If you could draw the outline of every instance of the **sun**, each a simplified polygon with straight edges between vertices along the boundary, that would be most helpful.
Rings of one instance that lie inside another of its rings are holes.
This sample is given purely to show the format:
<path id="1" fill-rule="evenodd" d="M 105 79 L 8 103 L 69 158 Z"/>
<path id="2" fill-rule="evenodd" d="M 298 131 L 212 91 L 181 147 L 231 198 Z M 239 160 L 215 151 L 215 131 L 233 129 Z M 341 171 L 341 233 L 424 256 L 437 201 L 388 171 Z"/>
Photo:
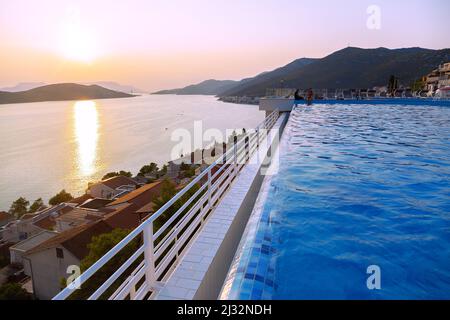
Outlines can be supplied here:
<path id="1" fill-rule="evenodd" d="M 85 63 L 91 63 L 97 58 L 99 53 L 93 32 L 82 28 L 80 21 L 73 20 L 67 22 L 62 29 L 62 36 L 61 49 L 63 57 L 68 60 Z"/>

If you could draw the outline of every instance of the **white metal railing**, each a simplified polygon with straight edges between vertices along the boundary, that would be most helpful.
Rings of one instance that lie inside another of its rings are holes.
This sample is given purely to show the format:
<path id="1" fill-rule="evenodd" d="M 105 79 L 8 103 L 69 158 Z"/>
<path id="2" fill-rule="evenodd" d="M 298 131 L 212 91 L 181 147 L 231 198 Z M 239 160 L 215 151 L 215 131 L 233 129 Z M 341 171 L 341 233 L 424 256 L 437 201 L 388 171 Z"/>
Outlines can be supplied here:
<path id="1" fill-rule="evenodd" d="M 121 265 L 88 297 L 89 300 L 103 298 L 118 300 L 129 299 L 146 299 L 158 288 L 159 282 L 166 278 L 173 269 L 194 235 L 200 230 L 215 205 L 227 190 L 239 172 L 257 150 L 279 117 L 279 113 L 276 109 L 260 124 L 251 133 L 247 133 L 228 150 L 155 213 L 143 222 L 114 247 L 84 272 L 73 282 L 52 299 L 61 300 L 68 298 L 76 289 L 75 283 L 81 286 L 123 249 L 133 241 L 143 240 L 143 244 Z M 164 213 L 194 187 L 199 185 L 203 180 L 204 184 L 171 216 L 155 231 L 155 222 L 159 218 L 163 218 Z M 129 271 L 133 264 L 137 265 L 133 271 Z M 124 274 L 128 269 L 129 275 Z M 119 277 L 127 277 L 123 280 Z"/>

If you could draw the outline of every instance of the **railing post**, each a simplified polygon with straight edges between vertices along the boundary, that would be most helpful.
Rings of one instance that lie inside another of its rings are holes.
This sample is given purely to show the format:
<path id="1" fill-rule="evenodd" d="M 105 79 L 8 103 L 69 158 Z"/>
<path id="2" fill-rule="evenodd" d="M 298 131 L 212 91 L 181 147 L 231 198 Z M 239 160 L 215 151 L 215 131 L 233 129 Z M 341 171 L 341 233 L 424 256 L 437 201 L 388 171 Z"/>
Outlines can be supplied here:
<path id="1" fill-rule="evenodd" d="M 211 191 L 212 183 L 212 178 L 211 169 L 209 169 L 208 172 L 208 203 L 210 210 L 212 207 L 212 189 Z"/>
<path id="2" fill-rule="evenodd" d="M 145 274 L 147 285 L 149 292 L 156 281 L 155 267 L 154 250 L 153 227 L 153 221 L 143 230 L 144 242 L 144 251 L 145 267 L 146 269 Z"/>
<path id="3" fill-rule="evenodd" d="M 259 130 L 259 126 L 256 130 L 257 137 L 256 142 L 257 140 L 257 150 L 259 149 L 260 141 Z"/>
<path id="4" fill-rule="evenodd" d="M 238 175 L 237 174 L 238 167 L 237 160 L 237 144 L 235 143 L 233 147 L 234 151 L 233 150 L 234 164 L 234 176 Z"/>

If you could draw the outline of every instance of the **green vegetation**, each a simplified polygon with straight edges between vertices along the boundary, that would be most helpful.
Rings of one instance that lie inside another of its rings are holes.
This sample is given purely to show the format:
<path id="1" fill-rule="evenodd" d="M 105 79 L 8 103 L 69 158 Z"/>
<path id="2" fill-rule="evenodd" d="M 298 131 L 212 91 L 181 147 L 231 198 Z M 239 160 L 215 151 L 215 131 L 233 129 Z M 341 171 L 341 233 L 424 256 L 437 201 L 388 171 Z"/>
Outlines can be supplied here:
<path id="1" fill-rule="evenodd" d="M 81 289 L 74 292 L 70 297 L 70 299 L 86 299 L 103 283 L 117 270 L 117 266 L 121 265 L 138 249 L 140 240 L 137 238 L 131 242 L 108 262 L 92 277 L 82 285 Z M 90 244 L 88 245 L 89 253 L 81 262 L 81 271 L 84 272 L 124 238 L 128 235 L 129 231 L 122 229 L 114 229 L 113 231 L 93 237 Z M 101 298 L 107 298 L 116 290 L 118 285 L 125 280 L 127 276 L 137 265 L 142 259 L 138 259 L 135 263 L 130 266 L 129 270 L 125 271 L 123 275 L 117 280 L 115 284 L 108 289 Z M 61 279 L 60 283 L 63 284 L 65 283 L 64 279 Z"/>
<path id="2" fill-rule="evenodd" d="M 12 203 L 10 208 L 8 212 L 13 215 L 18 219 L 19 219 L 28 212 L 29 201 L 24 198 L 25 197 L 20 197 Z"/>
<path id="3" fill-rule="evenodd" d="M 194 167 L 191 165 L 187 164 L 183 162 L 182 162 L 180 166 L 180 175 L 184 178 L 190 178 L 194 176 L 195 174 L 195 167 Z"/>
<path id="4" fill-rule="evenodd" d="M 393 75 L 391 75 L 388 82 L 388 93 L 392 94 L 398 89 L 399 85 L 399 83 L 398 78 L 397 78 Z"/>
<path id="5" fill-rule="evenodd" d="M 342 89 L 362 89 L 385 85 L 387 80 L 386 75 L 394 74 L 401 78 L 401 84 L 405 85 L 426 74 L 430 71 L 430 66 L 436 66 L 447 60 L 450 53 L 450 49 L 432 50 L 419 48 L 393 49 L 380 48 L 374 49 L 365 49 L 349 47 L 333 53 L 321 59 L 298 59 L 284 66 L 249 79 L 245 79 L 232 89 L 219 94 L 220 97 L 230 97 L 234 96 L 245 97 L 261 97 L 265 95 L 267 88 L 281 88 L 281 80 L 285 80 L 283 84 L 285 88 L 336 88 L 336 83 Z"/>
<path id="6" fill-rule="evenodd" d="M 2 254 L 0 254 L 0 268 L 2 268 L 8 265 L 9 265 L 10 262 L 7 256 Z"/>
<path id="7" fill-rule="evenodd" d="M 66 192 L 63 188 L 63 190 L 49 200 L 49 204 L 52 205 L 57 205 L 61 203 L 69 201 L 73 199 L 73 197 L 70 193 Z"/>
<path id="8" fill-rule="evenodd" d="M 160 217 L 155 220 L 155 225 L 154 229 L 157 230 L 171 217 L 198 191 L 199 187 L 198 185 L 195 185 L 189 190 L 179 199 L 163 213 Z M 175 196 L 177 192 L 175 185 L 171 181 L 166 179 L 162 182 L 161 189 L 161 193 L 159 198 L 153 200 L 155 212 L 159 209 Z M 181 217 L 190 209 L 195 201 L 193 201 L 191 205 L 188 206 L 180 216 L 174 223 L 178 222 Z M 202 194 L 200 194 L 196 201 L 200 198 Z"/>
<path id="9" fill-rule="evenodd" d="M 418 80 L 414 81 L 411 85 L 411 90 L 413 91 L 417 91 L 422 90 L 425 85 L 424 81 L 420 79 L 421 80 Z"/>
<path id="10" fill-rule="evenodd" d="M 144 165 L 140 170 L 138 174 L 138 175 L 143 176 L 147 174 L 157 173 L 159 169 L 158 168 L 157 164 L 152 162 L 148 165 Z"/>
<path id="11" fill-rule="evenodd" d="M 31 300 L 31 296 L 26 290 L 22 288 L 20 284 L 16 283 L 9 283 L 2 285 L 0 288 L 0 300 Z"/>
<path id="12" fill-rule="evenodd" d="M 120 176 L 124 176 L 130 178 L 132 177 L 132 173 L 128 171 L 124 171 L 122 170 L 118 172 L 110 172 L 106 174 L 102 177 L 102 180 L 105 180 L 113 177 Z"/>
<path id="13" fill-rule="evenodd" d="M 12 203 L 10 208 L 8 212 L 13 215 L 18 219 L 19 219 L 24 215 L 28 213 L 34 213 L 45 207 L 43 200 L 40 198 L 34 201 L 29 208 L 27 207 L 31 204 L 30 203 L 26 198 L 22 197 L 20 197 Z"/>
<path id="14" fill-rule="evenodd" d="M 38 199 L 34 201 L 32 205 L 30 207 L 28 212 L 30 213 L 34 213 L 38 211 L 39 210 L 44 207 L 44 203 L 42 199 L 43 198 L 38 198 Z"/>

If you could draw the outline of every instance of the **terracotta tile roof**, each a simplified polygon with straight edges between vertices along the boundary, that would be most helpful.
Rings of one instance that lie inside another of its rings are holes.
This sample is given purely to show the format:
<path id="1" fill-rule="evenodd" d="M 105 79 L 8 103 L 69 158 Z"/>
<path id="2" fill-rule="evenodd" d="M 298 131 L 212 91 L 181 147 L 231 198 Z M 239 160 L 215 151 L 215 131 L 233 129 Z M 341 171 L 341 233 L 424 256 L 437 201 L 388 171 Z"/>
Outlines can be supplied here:
<path id="1" fill-rule="evenodd" d="M 81 196 L 73 199 L 68 202 L 70 203 L 74 203 L 80 205 L 89 200 L 93 198 L 92 196 L 88 194 L 85 194 Z"/>
<path id="2" fill-rule="evenodd" d="M 154 202 L 150 202 L 142 207 L 135 212 L 138 213 L 154 213 L 155 211 L 155 204 Z"/>
<path id="3" fill-rule="evenodd" d="M 89 200 L 84 203 L 81 205 L 80 206 L 81 208 L 94 209 L 99 209 L 104 207 L 113 201 L 113 200 L 97 198 L 96 198 Z"/>
<path id="4" fill-rule="evenodd" d="M 162 181 L 158 181 L 153 183 L 147 184 L 121 197 L 110 203 L 108 206 L 114 206 L 123 203 L 127 202 L 129 203 L 133 203 L 137 201 L 141 202 L 141 198 L 147 198 L 141 205 L 141 207 L 151 201 L 152 197 L 159 196 L 160 189 Z"/>
<path id="5" fill-rule="evenodd" d="M 15 219 L 14 216 L 4 211 L 0 211 L 0 225 L 2 222 L 6 222 L 5 223 L 11 220 L 14 220 Z"/>
<path id="6" fill-rule="evenodd" d="M 113 189 L 115 189 L 121 186 L 128 185 L 132 185 L 136 186 L 137 184 L 133 179 L 123 176 L 116 176 L 100 182 L 98 182 Z"/>
<path id="7" fill-rule="evenodd" d="M 39 227 L 43 229 L 49 230 L 53 230 L 56 225 L 56 221 L 55 220 L 52 216 L 48 216 L 48 217 L 42 219 L 34 223 L 34 225 Z"/>
<path id="8" fill-rule="evenodd" d="M 136 210 L 134 204 L 128 204 L 107 215 L 104 220 L 105 222 L 114 228 L 129 229 L 133 229 L 137 227 L 140 223 L 140 218 L 138 214 L 136 214 Z"/>
<path id="9" fill-rule="evenodd" d="M 82 225 L 63 232 L 57 235 L 35 247 L 27 251 L 25 254 L 28 255 L 34 254 L 42 251 L 54 248 L 58 246 L 62 246 L 70 252 L 77 258 L 80 260 L 84 258 L 89 252 L 88 245 L 91 241 L 93 236 L 96 236 L 105 233 L 111 232 L 114 229 L 104 221 L 98 221 L 98 222 Z"/>

